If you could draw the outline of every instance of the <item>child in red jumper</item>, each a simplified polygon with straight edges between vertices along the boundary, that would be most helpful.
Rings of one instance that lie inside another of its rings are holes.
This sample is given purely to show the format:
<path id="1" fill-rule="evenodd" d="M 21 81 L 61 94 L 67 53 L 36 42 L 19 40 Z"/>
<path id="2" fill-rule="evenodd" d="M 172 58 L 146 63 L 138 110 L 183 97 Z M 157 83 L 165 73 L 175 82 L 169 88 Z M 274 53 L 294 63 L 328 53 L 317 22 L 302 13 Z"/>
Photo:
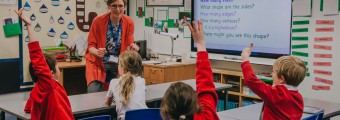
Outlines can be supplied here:
<path id="1" fill-rule="evenodd" d="M 285 56 L 278 58 L 275 62 L 273 66 L 273 71 L 272 75 L 273 81 L 273 86 L 266 84 L 257 78 L 254 73 L 249 61 L 249 57 L 252 50 L 253 44 L 251 43 L 249 48 L 244 49 L 241 54 L 243 61 L 242 65 L 241 65 L 244 78 L 244 83 L 257 95 L 264 101 L 264 105 L 262 117 L 265 120 L 300 120 L 302 116 L 304 107 L 303 103 L 303 99 L 302 95 L 298 91 L 297 86 L 302 82 L 305 76 L 306 72 L 306 68 L 303 61 L 298 58 L 290 56 Z"/>
<path id="2" fill-rule="evenodd" d="M 73 120 L 74 118 L 72 113 L 71 106 L 64 88 L 61 84 L 57 81 L 60 75 L 60 72 L 55 58 L 51 56 L 46 55 L 44 56 L 40 47 L 39 43 L 33 34 L 33 31 L 31 27 L 31 22 L 28 18 L 23 16 L 22 13 L 23 9 L 19 9 L 21 10 L 15 12 L 20 16 L 20 17 L 26 25 L 28 30 L 29 41 L 28 46 L 30 57 L 31 62 L 29 66 L 30 68 L 30 74 L 35 85 L 30 94 L 30 97 L 27 102 L 25 108 L 25 112 L 30 113 L 32 120 Z"/>
<path id="3" fill-rule="evenodd" d="M 216 111 L 217 101 L 218 99 L 213 82 L 212 71 L 210 62 L 208 58 L 208 54 L 206 51 L 205 43 L 204 34 L 201 21 L 198 21 L 198 27 L 193 21 L 193 26 L 187 24 L 193 36 L 193 37 L 197 44 L 197 59 L 196 68 L 197 66 L 196 73 L 196 82 L 197 94 L 192 87 L 184 83 L 180 82 L 174 83 L 169 87 L 164 96 L 162 100 L 161 107 L 161 114 L 164 120 L 170 120 L 219 120 Z"/>

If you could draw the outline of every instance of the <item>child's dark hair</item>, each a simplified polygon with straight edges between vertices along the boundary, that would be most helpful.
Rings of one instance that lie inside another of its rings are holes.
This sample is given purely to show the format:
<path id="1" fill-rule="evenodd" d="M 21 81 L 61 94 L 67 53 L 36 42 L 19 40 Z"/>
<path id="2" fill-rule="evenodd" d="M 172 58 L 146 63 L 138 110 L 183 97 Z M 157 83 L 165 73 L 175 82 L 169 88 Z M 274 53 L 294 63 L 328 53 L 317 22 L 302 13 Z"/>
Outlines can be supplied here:
<path id="1" fill-rule="evenodd" d="M 172 83 L 168 89 L 167 90 L 162 100 L 161 105 L 161 114 L 163 118 L 163 119 L 170 120 L 193 120 L 193 114 L 201 112 L 201 108 L 199 104 L 197 95 L 193 88 L 187 84 L 186 84 L 182 82 L 175 82 L 177 83 Z"/>
<path id="2" fill-rule="evenodd" d="M 59 69 L 55 67 L 57 63 L 57 61 L 53 56 L 46 54 L 44 54 L 45 60 L 46 58 L 46 63 L 47 63 L 50 69 L 50 72 L 51 70 L 54 74 L 56 71 L 56 69 Z M 38 78 L 35 74 L 34 71 L 32 63 L 30 61 L 29 66 L 29 72 L 33 82 L 37 82 Z"/>
<path id="3" fill-rule="evenodd" d="M 120 93 L 121 98 L 121 102 L 126 105 L 129 101 L 132 93 L 133 93 L 135 86 L 135 84 L 133 80 L 133 75 L 138 76 L 142 76 L 142 70 L 143 72 L 142 65 L 142 58 L 136 51 L 128 50 L 123 53 L 123 54 L 119 56 L 119 63 L 121 66 L 121 67 L 125 69 L 126 73 L 123 75 L 122 76 L 119 82 L 119 86 L 120 85 L 122 89 Z"/>
<path id="4" fill-rule="evenodd" d="M 107 5 L 109 5 L 114 2 L 118 0 L 107 0 Z M 124 6 L 128 5 L 127 4 L 127 0 L 121 0 L 124 2 Z"/>

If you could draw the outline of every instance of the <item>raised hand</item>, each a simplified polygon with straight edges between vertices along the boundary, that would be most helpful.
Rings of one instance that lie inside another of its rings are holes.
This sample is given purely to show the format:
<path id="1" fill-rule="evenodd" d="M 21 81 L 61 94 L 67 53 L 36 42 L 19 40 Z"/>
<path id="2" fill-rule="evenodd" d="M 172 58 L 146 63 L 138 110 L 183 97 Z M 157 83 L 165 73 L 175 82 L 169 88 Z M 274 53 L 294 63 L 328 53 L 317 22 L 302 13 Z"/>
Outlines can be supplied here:
<path id="1" fill-rule="evenodd" d="M 22 15 L 23 11 L 23 8 L 22 8 L 18 11 L 15 10 L 16 14 L 21 18 L 26 25 L 27 26 L 31 25 L 31 20 L 28 18 Z"/>
<path id="2" fill-rule="evenodd" d="M 194 20 L 192 23 L 192 25 L 188 23 L 187 24 L 195 41 L 197 45 L 197 50 L 200 51 L 206 51 L 205 41 L 203 28 L 202 26 L 202 22 L 200 21 L 195 22 Z M 196 24 L 197 23 L 197 26 Z"/>
<path id="3" fill-rule="evenodd" d="M 252 44 L 251 42 L 249 48 L 244 48 L 241 54 L 242 60 L 244 61 L 248 61 L 252 51 L 253 46 L 253 42 Z"/>

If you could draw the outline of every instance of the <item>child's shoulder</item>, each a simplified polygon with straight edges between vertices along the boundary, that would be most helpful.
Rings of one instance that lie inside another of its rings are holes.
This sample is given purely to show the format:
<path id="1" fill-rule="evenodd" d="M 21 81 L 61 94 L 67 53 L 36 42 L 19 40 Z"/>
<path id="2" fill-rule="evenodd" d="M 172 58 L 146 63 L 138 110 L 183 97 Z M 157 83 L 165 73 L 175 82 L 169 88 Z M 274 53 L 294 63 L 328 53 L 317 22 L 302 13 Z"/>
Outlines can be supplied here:
<path id="1" fill-rule="evenodd" d="M 145 79 L 144 78 L 140 76 L 136 76 L 135 78 L 134 76 L 134 81 L 137 83 L 145 83 Z"/>

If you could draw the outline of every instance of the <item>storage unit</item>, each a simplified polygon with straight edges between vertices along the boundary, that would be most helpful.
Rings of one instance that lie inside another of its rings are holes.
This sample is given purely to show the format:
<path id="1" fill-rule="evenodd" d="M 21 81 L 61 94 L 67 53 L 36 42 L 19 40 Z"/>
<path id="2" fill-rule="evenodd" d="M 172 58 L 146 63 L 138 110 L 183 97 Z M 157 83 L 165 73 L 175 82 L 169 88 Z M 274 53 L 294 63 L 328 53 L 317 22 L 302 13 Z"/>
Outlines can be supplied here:
<path id="1" fill-rule="evenodd" d="M 243 75 L 241 71 L 235 71 L 227 70 L 213 69 L 214 81 L 217 82 L 229 84 L 231 84 L 233 87 L 228 90 L 228 96 L 229 100 L 227 101 L 234 101 L 237 103 L 229 103 L 232 104 L 234 106 L 242 107 L 243 105 L 243 103 L 247 103 L 247 105 L 249 105 L 248 103 L 252 101 L 261 101 L 261 99 L 257 96 L 244 84 L 243 79 L 244 81 Z M 271 84 L 272 82 L 271 78 L 265 77 L 261 77 L 261 80 L 266 82 L 267 84 Z M 246 101 L 248 102 L 244 102 L 245 101 Z M 229 106 L 228 107 L 230 110 Z"/>
<path id="2" fill-rule="evenodd" d="M 191 79 L 195 79 L 196 65 L 195 63 L 186 63 L 170 62 L 166 62 L 168 63 L 156 64 L 143 64 L 144 72 L 144 76 L 147 85 L 163 83 L 177 81 Z"/>

